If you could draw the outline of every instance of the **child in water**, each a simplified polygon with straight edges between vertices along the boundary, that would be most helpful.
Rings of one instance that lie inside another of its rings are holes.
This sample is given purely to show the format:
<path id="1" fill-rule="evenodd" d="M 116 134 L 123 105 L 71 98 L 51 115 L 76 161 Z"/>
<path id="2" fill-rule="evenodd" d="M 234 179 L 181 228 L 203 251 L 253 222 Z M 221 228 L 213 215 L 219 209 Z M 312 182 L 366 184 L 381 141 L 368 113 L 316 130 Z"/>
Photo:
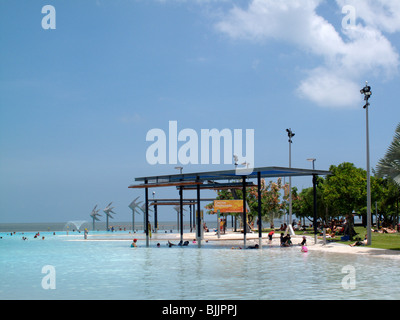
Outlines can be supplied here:
<path id="1" fill-rule="evenodd" d="M 133 239 L 133 243 L 132 241 L 131 247 L 137 247 L 136 243 L 137 241 L 137 239 Z"/>

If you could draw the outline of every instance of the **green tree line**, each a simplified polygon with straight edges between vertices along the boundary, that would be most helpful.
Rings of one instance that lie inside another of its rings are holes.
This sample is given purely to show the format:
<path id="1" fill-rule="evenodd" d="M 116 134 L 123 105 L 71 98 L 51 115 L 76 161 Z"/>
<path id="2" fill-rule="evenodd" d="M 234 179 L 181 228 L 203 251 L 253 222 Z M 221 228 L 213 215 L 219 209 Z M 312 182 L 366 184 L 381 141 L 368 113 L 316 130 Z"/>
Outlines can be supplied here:
<path id="1" fill-rule="evenodd" d="M 367 223 L 366 192 L 367 188 L 366 181 L 366 170 L 356 167 L 353 163 L 345 162 L 338 165 L 331 165 L 329 169 L 330 175 L 317 178 L 317 220 L 327 223 L 333 219 L 345 217 L 350 217 L 354 214 L 362 217 L 363 225 Z M 371 177 L 371 210 L 373 214 L 377 214 L 381 222 L 388 225 L 397 225 L 399 220 L 400 174 L 400 124 L 399 122 L 392 142 L 385 155 L 379 162 Z M 281 179 L 267 183 L 262 179 L 261 189 L 262 205 L 261 212 L 263 221 L 273 223 L 275 219 L 280 217 L 288 211 L 289 184 L 283 184 Z M 313 222 L 313 188 L 306 188 L 299 192 L 296 187 L 292 187 L 292 193 L 293 213 L 299 218 Z M 247 188 L 246 197 L 250 208 L 249 217 L 249 223 L 258 217 L 258 198 L 257 187 Z M 238 189 L 218 191 L 217 199 L 223 200 L 230 199 L 243 199 L 242 191 Z M 209 213 L 213 212 L 212 203 L 207 206 Z"/>

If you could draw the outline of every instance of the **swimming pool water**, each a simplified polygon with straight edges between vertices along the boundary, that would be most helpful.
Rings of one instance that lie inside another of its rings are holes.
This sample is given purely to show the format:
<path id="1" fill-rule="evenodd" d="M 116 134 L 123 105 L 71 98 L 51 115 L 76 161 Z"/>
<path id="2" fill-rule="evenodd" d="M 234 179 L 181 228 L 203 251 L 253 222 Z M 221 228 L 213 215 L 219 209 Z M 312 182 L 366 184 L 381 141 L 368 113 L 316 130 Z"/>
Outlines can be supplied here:
<path id="1" fill-rule="evenodd" d="M 335 254 L 312 251 L 302 254 L 299 247 L 285 248 L 276 247 L 272 248 L 265 247 L 261 250 L 233 250 L 208 243 L 200 249 L 191 243 L 188 247 L 167 247 L 165 241 L 160 241 L 162 247 L 156 248 L 156 242 L 152 241 L 149 248 L 145 248 L 145 241 L 139 238 L 138 248 L 130 248 L 130 241 L 70 241 L 83 239 L 83 235 L 52 235 L 52 233 L 41 233 L 46 239 L 33 239 L 34 233 L 25 233 L 29 240 L 23 241 L 18 233 L 12 236 L 2 233 L 0 243 L 0 299 L 164 299 L 173 300 L 196 299 L 244 299 L 248 300 L 267 299 L 400 299 L 400 290 L 398 286 L 400 277 L 398 260 L 345 254 Z M 42 279 L 47 275 L 41 271 L 45 265 L 54 266 L 56 289 L 46 289 L 42 288 Z M 342 273 L 343 266 L 353 266 L 355 271 L 355 289 L 343 289 L 342 280 L 348 273 Z"/>

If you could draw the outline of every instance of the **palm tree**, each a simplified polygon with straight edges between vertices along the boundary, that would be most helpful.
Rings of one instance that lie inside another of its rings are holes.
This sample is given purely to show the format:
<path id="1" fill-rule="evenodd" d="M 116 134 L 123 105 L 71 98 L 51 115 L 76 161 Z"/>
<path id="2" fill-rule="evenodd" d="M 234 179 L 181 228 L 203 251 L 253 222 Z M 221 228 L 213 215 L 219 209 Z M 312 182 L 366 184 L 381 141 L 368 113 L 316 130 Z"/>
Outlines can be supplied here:
<path id="1" fill-rule="evenodd" d="M 386 153 L 384 157 L 378 162 L 377 167 L 377 177 L 385 177 L 389 179 L 394 181 L 400 187 L 400 122 L 397 126 L 393 140 Z"/>

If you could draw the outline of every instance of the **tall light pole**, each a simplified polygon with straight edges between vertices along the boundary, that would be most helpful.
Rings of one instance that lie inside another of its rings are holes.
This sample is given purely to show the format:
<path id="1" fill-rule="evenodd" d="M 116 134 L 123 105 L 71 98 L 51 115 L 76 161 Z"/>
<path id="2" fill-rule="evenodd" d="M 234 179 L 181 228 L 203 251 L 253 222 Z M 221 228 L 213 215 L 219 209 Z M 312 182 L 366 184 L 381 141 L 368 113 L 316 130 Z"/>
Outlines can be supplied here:
<path id="1" fill-rule="evenodd" d="M 291 176 L 289 176 L 289 224 L 291 227 L 292 223 L 292 191 L 291 180 Z M 288 139 L 289 145 L 289 168 L 291 168 L 291 149 L 292 139 L 295 135 L 290 128 L 285 130 L 287 131 L 289 140 Z"/>
<path id="2" fill-rule="evenodd" d="M 368 84 L 368 81 L 364 88 L 360 90 L 360 94 L 364 94 L 364 99 L 366 103 L 363 108 L 366 110 L 366 144 L 367 178 L 367 245 L 371 245 L 371 201 L 370 178 L 370 168 L 369 135 L 369 120 L 368 115 L 369 99 L 372 95 L 371 88 Z"/>

